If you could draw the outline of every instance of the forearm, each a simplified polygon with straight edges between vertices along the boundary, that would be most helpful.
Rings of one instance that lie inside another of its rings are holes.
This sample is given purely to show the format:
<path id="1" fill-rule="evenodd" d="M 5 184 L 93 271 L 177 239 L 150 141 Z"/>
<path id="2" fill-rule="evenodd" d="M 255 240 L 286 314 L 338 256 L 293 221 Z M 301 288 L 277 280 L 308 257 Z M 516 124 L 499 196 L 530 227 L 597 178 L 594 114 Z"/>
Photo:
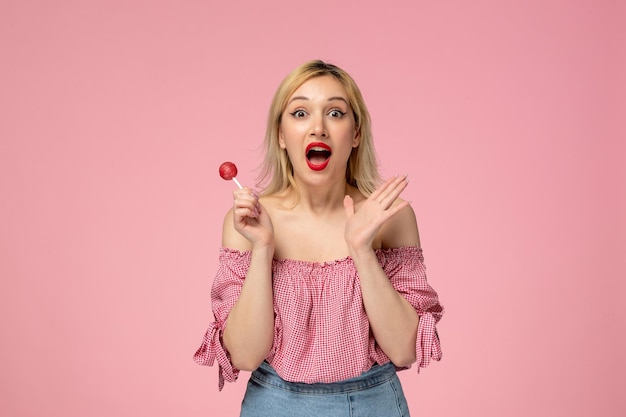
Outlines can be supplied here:
<path id="1" fill-rule="evenodd" d="M 271 267 L 273 255 L 273 246 L 269 246 L 252 250 L 250 265 L 239 297 L 229 314 L 223 336 L 225 348 L 229 353 L 233 364 L 237 369 L 249 371 L 255 370 L 258 366 L 267 356 L 273 343 L 274 321 L 274 316 Z"/>
<path id="2" fill-rule="evenodd" d="M 381 348 L 396 366 L 407 366 L 415 362 L 417 329 L 419 322 L 419 317 L 412 305 L 399 293 L 395 290 L 390 281 L 381 267 L 373 250 L 369 249 L 358 252 L 353 250 L 352 256 L 360 277 L 362 296 L 365 309 L 374 337 Z"/>

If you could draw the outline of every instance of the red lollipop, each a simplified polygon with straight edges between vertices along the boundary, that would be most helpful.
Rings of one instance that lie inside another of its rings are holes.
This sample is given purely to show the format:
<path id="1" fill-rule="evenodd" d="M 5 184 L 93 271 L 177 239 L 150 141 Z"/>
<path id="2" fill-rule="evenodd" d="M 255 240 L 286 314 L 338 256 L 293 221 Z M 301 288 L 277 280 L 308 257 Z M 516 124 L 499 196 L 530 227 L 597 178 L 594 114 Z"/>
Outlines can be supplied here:
<path id="1" fill-rule="evenodd" d="M 237 168 L 235 164 L 231 162 L 225 162 L 220 165 L 219 169 L 219 173 L 221 177 L 225 180 L 233 180 L 240 189 L 243 188 L 236 178 L 237 172 Z"/>

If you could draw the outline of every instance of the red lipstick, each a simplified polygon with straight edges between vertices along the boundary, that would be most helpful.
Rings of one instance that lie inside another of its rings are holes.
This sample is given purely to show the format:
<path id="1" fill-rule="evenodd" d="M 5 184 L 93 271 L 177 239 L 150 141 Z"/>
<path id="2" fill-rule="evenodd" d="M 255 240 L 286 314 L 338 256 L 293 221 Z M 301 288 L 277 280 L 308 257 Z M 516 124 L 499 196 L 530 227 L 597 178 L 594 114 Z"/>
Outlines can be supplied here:
<path id="1" fill-rule="evenodd" d="M 320 171 L 324 169 L 328 164 L 330 160 L 331 153 L 331 148 L 327 144 L 320 142 L 314 142 L 307 145 L 306 150 L 306 157 L 309 168 L 315 171 Z"/>

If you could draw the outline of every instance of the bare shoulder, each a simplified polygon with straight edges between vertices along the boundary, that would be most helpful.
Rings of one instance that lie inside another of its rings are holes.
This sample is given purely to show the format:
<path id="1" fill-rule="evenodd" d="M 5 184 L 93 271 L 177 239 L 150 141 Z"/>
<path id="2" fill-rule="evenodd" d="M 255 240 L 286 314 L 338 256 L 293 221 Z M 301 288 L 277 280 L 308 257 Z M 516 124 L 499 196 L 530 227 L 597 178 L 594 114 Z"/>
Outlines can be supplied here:
<path id="1" fill-rule="evenodd" d="M 379 233 L 381 243 L 383 248 L 389 248 L 411 246 L 420 246 L 420 241 L 418 227 L 416 217 L 412 207 L 409 205 L 402 209 L 384 224 Z M 397 205 L 405 202 L 399 198 L 392 204 Z"/>
<path id="2" fill-rule="evenodd" d="M 251 250 L 251 243 L 242 235 L 234 228 L 233 209 L 231 208 L 226 214 L 224 218 L 222 232 L 222 246 L 225 247 L 238 250 L 243 251 Z"/>

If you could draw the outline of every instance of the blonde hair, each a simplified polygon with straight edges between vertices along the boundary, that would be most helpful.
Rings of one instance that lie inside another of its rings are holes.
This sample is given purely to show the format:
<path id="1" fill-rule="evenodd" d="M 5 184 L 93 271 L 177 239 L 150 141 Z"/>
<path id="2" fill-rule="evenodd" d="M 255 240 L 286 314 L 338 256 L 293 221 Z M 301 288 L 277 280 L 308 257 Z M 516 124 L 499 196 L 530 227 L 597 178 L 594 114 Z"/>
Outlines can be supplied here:
<path id="1" fill-rule="evenodd" d="M 293 70 L 280 84 L 274 96 L 270 107 L 264 144 L 265 150 L 265 158 L 262 164 L 258 181 L 259 186 L 267 184 L 262 194 L 269 195 L 282 192 L 290 186 L 296 189 L 296 185 L 293 175 L 293 167 L 285 150 L 281 149 L 279 142 L 279 132 L 282 115 L 292 94 L 304 83 L 313 78 L 326 75 L 330 75 L 336 78 L 345 88 L 350 106 L 354 115 L 356 132 L 361 135 L 358 147 L 352 149 L 346 169 L 346 182 L 350 185 L 356 187 L 363 195 L 368 196 L 372 193 L 380 182 L 380 178 L 371 130 L 371 120 L 360 90 L 351 76 L 337 66 L 318 60 L 314 60 L 305 63 Z"/>

